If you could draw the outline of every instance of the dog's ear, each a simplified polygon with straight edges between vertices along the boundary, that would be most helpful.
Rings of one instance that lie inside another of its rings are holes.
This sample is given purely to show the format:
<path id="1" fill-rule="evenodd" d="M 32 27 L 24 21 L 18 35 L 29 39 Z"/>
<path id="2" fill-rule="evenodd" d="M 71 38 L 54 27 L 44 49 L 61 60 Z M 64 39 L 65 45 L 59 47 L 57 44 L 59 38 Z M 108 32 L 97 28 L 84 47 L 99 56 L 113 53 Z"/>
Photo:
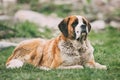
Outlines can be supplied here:
<path id="1" fill-rule="evenodd" d="M 82 18 L 84 25 L 85 23 L 88 27 L 88 32 L 92 31 L 91 30 L 91 26 L 89 21 L 84 17 L 83 16 L 83 20 Z"/>
<path id="2" fill-rule="evenodd" d="M 88 23 L 88 30 L 90 33 L 91 29 L 91 25 L 89 21 Z"/>
<path id="3" fill-rule="evenodd" d="M 60 30 L 66 38 L 67 36 L 68 38 L 68 28 L 69 20 L 71 19 L 68 18 L 63 19 L 61 22 L 60 22 L 58 26 Z"/>

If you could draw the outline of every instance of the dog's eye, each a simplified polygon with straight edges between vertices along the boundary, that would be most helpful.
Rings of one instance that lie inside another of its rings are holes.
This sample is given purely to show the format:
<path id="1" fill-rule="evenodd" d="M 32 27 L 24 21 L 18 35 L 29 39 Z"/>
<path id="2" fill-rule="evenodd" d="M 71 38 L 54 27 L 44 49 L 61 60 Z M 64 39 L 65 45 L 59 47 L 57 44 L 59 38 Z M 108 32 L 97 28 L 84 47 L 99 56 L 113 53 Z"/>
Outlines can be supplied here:
<path id="1" fill-rule="evenodd" d="M 72 28 L 73 27 L 77 26 L 78 22 L 77 18 L 72 24 Z"/>
<path id="2" fill-rule="evenodd" d="M 74 27 L 78 24 L 74 23 L 73 22 L 72 27 Z"/>

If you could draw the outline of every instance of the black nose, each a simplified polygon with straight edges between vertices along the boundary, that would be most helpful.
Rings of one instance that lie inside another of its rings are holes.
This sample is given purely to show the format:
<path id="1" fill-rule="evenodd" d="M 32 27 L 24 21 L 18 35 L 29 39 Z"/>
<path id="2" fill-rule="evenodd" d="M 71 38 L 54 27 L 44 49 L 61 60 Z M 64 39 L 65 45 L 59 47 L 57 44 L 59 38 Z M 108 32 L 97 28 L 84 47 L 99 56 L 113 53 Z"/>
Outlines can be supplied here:
<path id="1" fill-rule="evenodd" d="M 82 33 L 86 33 L 86 29 L 82 29 Z"/>
<path id="2" fill-rule="evenodd" d="M 86 29 L 86 25 L 81 25 L 82 32 L 81 30 L 82 33 L 86 33 L 87 32 Z"/>

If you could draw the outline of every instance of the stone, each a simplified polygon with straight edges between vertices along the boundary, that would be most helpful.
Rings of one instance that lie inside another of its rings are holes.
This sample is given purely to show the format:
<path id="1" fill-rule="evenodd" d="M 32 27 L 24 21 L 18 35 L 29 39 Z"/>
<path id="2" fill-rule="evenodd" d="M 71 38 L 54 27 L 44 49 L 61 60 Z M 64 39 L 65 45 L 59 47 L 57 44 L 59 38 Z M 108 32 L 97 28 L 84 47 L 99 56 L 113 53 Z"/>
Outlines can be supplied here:
<path id="1" fill-rule="evenodd" d="M 93 30 L 96 32 L 100 31 L 101 30 L 105 29 L 105 24 L 106 26 L 105 21 L 101 20 L 97 20 L 91 23 L 92 29 Z"/>
<path id="2" fill-rule="evenodd" d="M 0 15 L 0 21 L 8 20 L 12 19 L 12 17 L 7 15 Z"/>
<path id="3" fill-rule="evenodd" d="M 0 44 L 0 50 L 2 48 L 6 48 L 12 46 L 17 46 L 17 44 L 15 43 L 3 41 L 1 41 Z"/>
<path id="4" fill-rule="evenodd" d="M 119 28 L 120 30 L 120 22 L 116 21 L 112 21 L 111 20 L 110 25 L 115 28 Z"/>
<path id="5" fill-rule="evenodd" d="M 27 21 L 37 24 L 38 26 L 52 28 L 54 29 L 59 28 L 57 27 L 60 22 L 62 19 L 57 17 L 47 16 L 40 13 L 28 10 L 19 10 L 19 11 L 15 13 L 14 20 L 17 21 L 18 21 L 22 22 Z"/>

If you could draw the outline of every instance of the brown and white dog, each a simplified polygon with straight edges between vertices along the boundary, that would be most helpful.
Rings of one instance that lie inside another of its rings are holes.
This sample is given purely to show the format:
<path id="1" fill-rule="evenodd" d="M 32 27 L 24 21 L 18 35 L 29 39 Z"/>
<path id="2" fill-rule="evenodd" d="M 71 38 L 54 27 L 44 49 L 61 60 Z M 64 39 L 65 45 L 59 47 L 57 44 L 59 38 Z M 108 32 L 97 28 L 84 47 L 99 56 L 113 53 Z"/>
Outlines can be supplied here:
<path id="1" fill-rule="evenodd" d="M 107 69 L 105 65 L 102 65 L 96 62 L 95 62 L 93 54 L 94 49 L 93 48 L 89 41 L 88 42 L 87 36 L 91 29 L 91 26 L 89 22 L 82 16 L 70 16 L 68 17 L 67 17 L 60 22 L 58 26 L 61 33 L 58 37 L 55 38 L 50 40 L 46 40 L 38 38 L 37 39 L 27 40 L 22 42 L 14 49 L 13 53 L 8 59 L 6 63 L 6 67 L 9 68 L 17 68 L 22 67 L 24 63 L 28 63 L 38 67 L 42 69 L 47 69 L 45 70 L 52 69 L 75 69 L 75 68 L 79 69 L 83 69 L 83 66 L 99 69 Z"/>

